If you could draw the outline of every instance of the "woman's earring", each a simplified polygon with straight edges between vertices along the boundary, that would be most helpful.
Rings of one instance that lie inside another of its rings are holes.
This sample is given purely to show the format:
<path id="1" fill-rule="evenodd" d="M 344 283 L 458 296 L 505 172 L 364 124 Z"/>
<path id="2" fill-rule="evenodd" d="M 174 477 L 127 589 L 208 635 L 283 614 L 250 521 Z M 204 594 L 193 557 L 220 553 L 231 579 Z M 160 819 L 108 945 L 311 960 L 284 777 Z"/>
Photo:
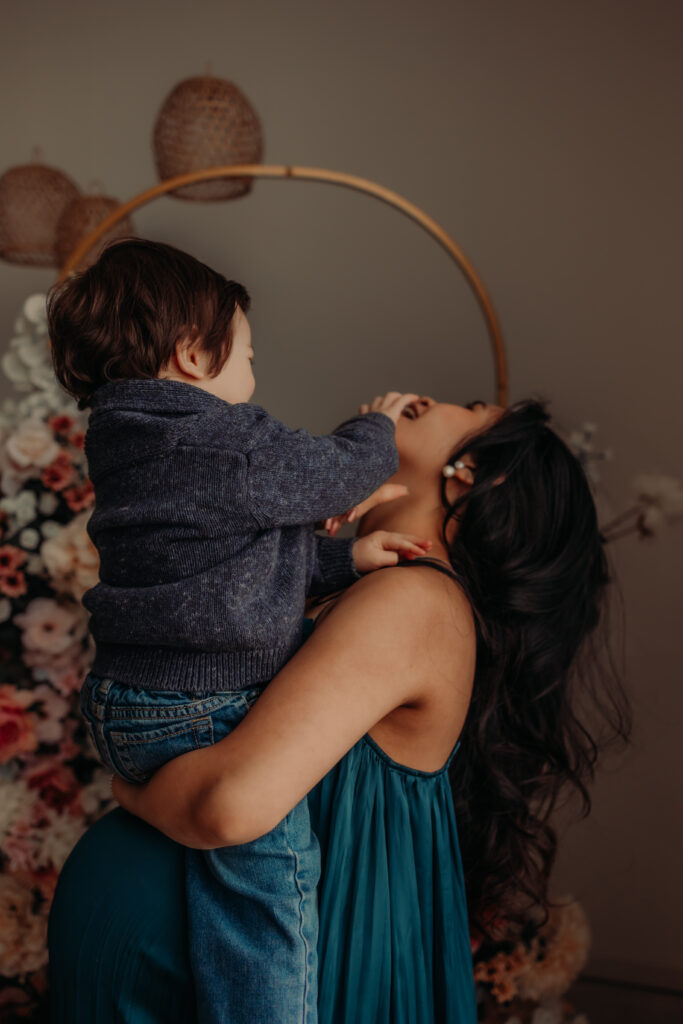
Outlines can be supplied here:
<path id="1" fill-rule="evenodd" d="M 455 476 L 457 471 L 466 468 L 465 464 L 462 460 L 458 460 L 453 464 L 446 464 L 442 469 L 442 475 L 447 478 Z"/>

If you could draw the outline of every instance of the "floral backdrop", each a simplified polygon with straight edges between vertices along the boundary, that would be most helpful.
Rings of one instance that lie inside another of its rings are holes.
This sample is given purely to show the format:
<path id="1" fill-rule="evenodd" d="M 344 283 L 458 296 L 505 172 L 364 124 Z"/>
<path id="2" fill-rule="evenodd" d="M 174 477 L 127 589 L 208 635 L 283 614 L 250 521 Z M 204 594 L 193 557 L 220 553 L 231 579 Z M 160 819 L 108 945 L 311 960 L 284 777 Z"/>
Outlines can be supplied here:
<path id="1" fill-rule="evenodd" d="M 52 372 L 48 345 L 44 295 L 32 295 L 25 303 L 1 365 L 17 394 L 0 405 L 0 1021 L 48 1021 L 46 923 L 59 872 L 75 843 L 90 824 L 111 807 L 109 775 L 99 764 L 79 717 L 78 690 L 95 654 L 81 600 L 83 593 L 97 582 L 99 559 L 85 529 L 94 498 L 83 451 L 87 417 L 61 389 Z M 485 943 L 472 939 L 481 1020 L 493 1024 L 588 1024 L 563 997 L 585 964 L 589 946 L 589 927 L 581 907 L 568 897 L 544 925 L 532 913 L 521 936 L 506 937 L 505 922 L 497 922 L 500 941 Z M 592 431 L 579 435 L 586 464 L 602 456 L 592 450 Z"/>
<path id="2" fill-rule="evenodd" d="M 59 386 L 50 367 L 44 295 L 35 295 L 26 300 L 1 366 L 16 388 L 17 397 L 4 400 L 0 413 L 0 1020 L 43 1020 L 46 988 L 46 921 L 58 874 L 72 847 L 90 823 L 109 806 L 109 776 L 98 764 L 80 721 L 77 692 L 94 654 L 80 597 L 98 578 L 98 555 L 87 534 L 86 524 L 95 494 L 88 478 L 83 448 L 87 418 Z"/>

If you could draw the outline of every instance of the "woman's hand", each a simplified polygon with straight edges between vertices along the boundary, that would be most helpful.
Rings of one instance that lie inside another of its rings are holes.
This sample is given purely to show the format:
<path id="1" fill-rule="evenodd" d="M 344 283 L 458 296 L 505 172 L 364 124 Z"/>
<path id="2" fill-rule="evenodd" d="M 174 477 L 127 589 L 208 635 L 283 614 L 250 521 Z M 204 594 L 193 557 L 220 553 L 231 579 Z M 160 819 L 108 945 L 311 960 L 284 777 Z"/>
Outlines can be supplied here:
<path id="1" fill-rule="evenodd" d="M 202 817 L 202 797 L 207 785 L 207 777 L 212 771 L 210 760 L 211 747 L 185 754 L 166 763 L 146 783 L 131 784 L 115 775 L 112 780 L 112 793 L 114 798 L 124 809 L 141 818 L 176 842 L 193 849 L 213 849 L 226 845 L 222 837 L 212 836 L 210 826 Z"/>

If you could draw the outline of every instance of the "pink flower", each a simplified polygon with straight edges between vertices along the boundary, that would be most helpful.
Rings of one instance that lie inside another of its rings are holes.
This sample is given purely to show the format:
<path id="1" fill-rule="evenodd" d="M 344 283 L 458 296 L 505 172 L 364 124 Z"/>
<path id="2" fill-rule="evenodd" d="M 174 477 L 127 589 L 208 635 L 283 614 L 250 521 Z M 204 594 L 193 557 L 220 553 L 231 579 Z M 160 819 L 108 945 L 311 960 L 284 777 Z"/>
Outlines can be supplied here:
<path id="1" fill-rule="evenodd" d="M 16 879 L 7 874 L 0 874 L 0 933 L 3 939 L 0 949 L 0 974 L 10 977 L 27 973 L 43 967 L 47 962 L 47 915 L 36 912 L 34 895 L 32 889 L 21 885 Z"/>
<path id="2" fill-rule="evenodd" d="M 46 806 L 60 811 L 66 808 L 77 796 L 79 784 L 72 770 L 61 762 L 59 756 L 37 758 L 20 773 L 31 789 L 37 790 L 41 800 Z"/>
<path id="3" fill-rule="evenodd" d="M 58 753 L 60 758 L 64 763 L 72 760 L 80 754 L 87 753 L 83 747 L 83 743 L 76 742 L 74 737 L 81 724 L 80 720 L 70 716 L 65 719 L 63 723 L 63 737 L 60 743 Z"/>
<path id="4" fill-rule="evenodd" d="M 80 640 L 76 640 L 69 648 L 54 655 L 43 651 L 24 651 L 24 663 L 27 667 L 32 669 L 33 678 L 37 681 L 47 681 L 60 695 L 67 696 L 79 690 L 87 671 L 89 657 L 84 649 Z"/>
<path id="5" fill-rule="evenodd" d="M 95 496 L 94 487 L 89 479 L 84 484 L 75 486 L 64 491 L 63 495 L 69 506 L 72 511 L 78 512 L 90 507 L 94 500 Z"/>
<path id="6" fill-rule="evenodd" d="M 22 644 L 26 651 L 43 656 L 51 657 L 62 654 L 72 647 L 75 641 L 83 638 L 85 629 L 83 614 L 79 606 L 72 604 L 68 606 L 59 603 L 51 598 L 39 597 L 30 601 L 24 612 L 15 615 L 14 621 L 22 630 Z"/>
<path id="7" fill-rule="evenodd" d="M 27 591 L 26 579 L 24 573 L 20 571 L 16 571 L 0 575 L 0 591 L 8 597 L 13 598 L 24 595 Z"/>
<path id="8" fill-rule="evenodd" d="M 32 691 L 36 707 L 34 709 L 37 716 L 36 735 L 40 743 L 54 744 L 63 742 L 65 734 L 65 720 L 70 711 L 70 702 L 55 692 L 53 688 L 46 684 L 41 684 Z M 70 759 L 61 757 L 62 761 Z"/>
<path id="9" fill-rule="evenodd" d="M 0 547 L 0 575 L 8 573 L 13 573 L 23 565 L 27 559 L 27 555 L 25 551 L 13 545 L 6 544 Z"/>
<path id="10" fill-rule="evenodd" d="M 48 422 L 55 434 L 68 435 L 71 430 L 76 426 L 76 420 L 72 417 L 66 414 L 56 414 L 48 418 Z"/>
<path id="11" fill-rule="evenodd" d="M 35 716 L 27 711 L 25 706 L 33 700 L 31 691 L 21 691 L 10 685 L 0 685 L 0 764 L 5 764 L 18 756 L 31 753 L 36 749 L 38 742 L 35 731 Z"/>
<path id="12" fill-rule="evenodd" d="M 49 680 L 58 692 L 66 696 L 80 691 L 87 671 L 83 649 L 79 646 L 79 659 L 70 667 L 64 670 L 59 669 L 47 670 L 47 675 Z"/>
<path id="13" fill-rule="evenodd" d="M 70 455 L 65 452 L 61 452 L 54 461 L 45 467 L 41 475 L 41 480 L 44 486 L 54 491 L 61 491 L 71 483 L 75 476 L 75 470 Z"/>
<path id="14" fill-rule="evenodd" d="M 70 443 L 75 447 L 82 451 L 84 450 L 85 444 L 85 430 L 78 430 L 73 433 L 69 438 Z"/>
<path id="15" fill-rule="evenodd" d="M 29 888 L 33 888 L 38 889 L 43 899 L 51 903 L 53 898 L 58 878 L 58 874 L 56 870 L 53 866 L 27 871 L 11 871 L 12 876 L 19 884 Z"/>
<path id="16" fill-rule="evenodd" d="M 36 1008 L 35 1001 L 31 998 L 26 990 L 17 986 L 3 988 L 0 992 L 0 1019 L 3 1019 L 2 1015 L 3 1011 L 11 1015 L 7 1019 L 16 1020 L 30 1020 L 34 1013 Z"/>
<path id="17" fill-rule="evenodd" d="M 28 872 L 38 869 L 38 856 L 36 834 L 29 821 L 23 819 L 14 822 L 5 839 L 3 846 L 3 852 L 9 860 L 11 872 Z"/>

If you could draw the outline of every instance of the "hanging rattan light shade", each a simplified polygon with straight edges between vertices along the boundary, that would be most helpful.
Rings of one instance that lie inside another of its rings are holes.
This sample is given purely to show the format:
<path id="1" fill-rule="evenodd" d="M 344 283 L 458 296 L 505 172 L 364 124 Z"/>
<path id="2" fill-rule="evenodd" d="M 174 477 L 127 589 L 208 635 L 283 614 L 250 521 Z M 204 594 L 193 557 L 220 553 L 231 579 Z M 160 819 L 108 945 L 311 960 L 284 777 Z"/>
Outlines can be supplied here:
<path id="1" fill-rule="evenodd" d="M 57 223 L 65 207 L 79 195 L 78 187 L 62 172 L 40 163 L 34 163 L 10 168 L 0 178 L 0 258 L 12 263 L 39 266 L 58 266 L 55 244 Z"/>
<path id="2" fill-rule="evenodd" d="M 121 205 L 117 199 L 100 195 L 82 195 L 75 198 L 64 210 L 58 222 L 56 230 L 56 251 L 59 267 L 63 266 L 79 244 L 93 232 L 101 222 Z M 136 233 L 131 218 L 125 217 L 99 239 L 98 243 L 86 255 L 76 269 L 83 269 L 94 262 L 106 244 L 117 238 L 129 237 Z"/>
<path id="3" fill-rule="evenodd" d="M 161 180 L 193 171 L 230 164 L 253 164 L 261 162 L 263 149 L 261 125 L 257 115 L 242 92 L 232 82 L 209 75 L 185 79 L 173 89 L 163 104 L 155 123 L 153 143 L 157 170 Z M 178 198 L 205 201 L 230 199 L 247 194 L 252 187 L 252 179 L 233 178 L 208 181 L 183 187 L 173 192 Z"/>

